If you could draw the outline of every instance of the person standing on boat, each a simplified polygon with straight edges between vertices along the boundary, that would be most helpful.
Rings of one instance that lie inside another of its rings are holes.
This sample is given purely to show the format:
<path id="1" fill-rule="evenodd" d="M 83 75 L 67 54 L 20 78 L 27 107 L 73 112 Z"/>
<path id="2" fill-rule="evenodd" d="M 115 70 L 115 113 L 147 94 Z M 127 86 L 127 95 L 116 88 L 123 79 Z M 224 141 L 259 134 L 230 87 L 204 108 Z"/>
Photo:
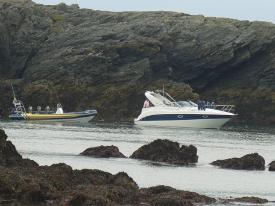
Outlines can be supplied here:
<path id="1" fill-rule="evenodd" d="M 200 110 L 200 101 L 199 99 L 197 103 L 198 106 L 198 110 Z"/>
<path id="2" fill-rule="evenodd" d="M 197 104 L 198 106 L 198 110 L 201 110 L 202 108 L 202 101 L 200 100 L 199 99 Z"/>
<path id="3" fill-rule="evenodd" d="M 204 110 L 205 112 L 206 108 L 206 103 L 203 99 L 202 104 L 202 110 Z"/>
<path id="4" fill-rule="evenodd" d="M 31 106 L 29 106 L 28 111 L 31 115 L 33 111 L 33 107 Z"/>
<path id="5" fill-rule="evenodd" d="M 57 114 L 63 114 L 64 113 L 63 110 L 62 106 L 59 102 L 57 105 L 56 115 Z"/>
<path id="6" fill-rule="evenodd" d="M 215 102 L 212 102 L 211 104 L 211 108 L 214 109 L 215 109 Z"/>
<path id="7" fill-rule="evenodd" d="M 150 103 L 148 99 L 146 99 L 144 103 L 144 107 L 143 105 L 144 108 L 149 108 L 150 107 Z"/>

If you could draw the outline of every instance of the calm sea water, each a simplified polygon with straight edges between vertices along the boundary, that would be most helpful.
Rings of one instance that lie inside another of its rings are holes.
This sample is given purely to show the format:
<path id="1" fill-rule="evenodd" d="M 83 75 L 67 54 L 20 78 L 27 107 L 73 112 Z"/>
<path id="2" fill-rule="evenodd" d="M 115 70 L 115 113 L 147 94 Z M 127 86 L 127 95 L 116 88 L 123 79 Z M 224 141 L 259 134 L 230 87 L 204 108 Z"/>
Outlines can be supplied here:
<path id="1" fill-rule="evenodd" d="M 272 130 L 247 129 L 241 128 L 230 128 L 226 130 L 204 130 L 165 128 L 144 128 L 126 125 L 95 125 L 91 124 L 81 125 L 47 124 L 41 124 L 18 122 L 0 122 L 0 128 L 4 128 L 9 137 L 23 157 L 32 159 L 36 161 L 41 165 L 49 165 L 56 163 L 63 162 L 70 165 L 76 169 L 81 169 L 86 168 L 103 170 L 114 174 L 121 171 L 127 172 L 136 181 L 140 187 L 146 187 L 158 185 L 167 185 L 179 189 L 197 192 L 214 197 L 220 197 L 224 198 L 229 197 L 256 196 L 275 201 L 275 172 L 263 171 L 241 171 L 222 169 L 209 165 L 214 160 L 235 157 L 240 157 L 248 153 L 257 152 L 265 158 L 267 164 L 275 159 L 275 132 Z M 121 152 L 128 156 L 141 146 L 159 138 L 167 139 L 188 145 L 193 144 L 198 148 L 199 160 L 198 164 L 193 167 L 163 166 L 155 165 L 149 162 L 129 159 L 99 159 L 88 157 L 79 156 L 78 154 L 89 147 L 104 145 L 113 145 L 118 146 Z M 268 205 L 275 205 L 275 203 L 271 203 Z"/>

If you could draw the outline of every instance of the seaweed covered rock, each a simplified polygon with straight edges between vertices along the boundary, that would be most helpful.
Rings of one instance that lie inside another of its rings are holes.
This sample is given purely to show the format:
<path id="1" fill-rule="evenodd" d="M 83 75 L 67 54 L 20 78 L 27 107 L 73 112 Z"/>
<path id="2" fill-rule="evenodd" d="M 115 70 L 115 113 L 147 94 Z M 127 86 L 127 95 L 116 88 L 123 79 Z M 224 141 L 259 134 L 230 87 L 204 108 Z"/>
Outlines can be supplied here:
<path id="1" fill-rule="evenodd" d="M 53 205 L 80 205 L 85 202 L 94 203 L 103 201 L 103 203 L 108 202 L 112 205 L 127 204 L 134 203 L 138 201 L 137 197 L 138 187 L 136 183 L 129 177 L 125 174 L 121 174 L 113 175 L 109 173 L 97 170 L 74 170 L 69 166 L 65 164 L 56 164 L 51 166 L 44 166 L 29 168 L 19 168 L 15 167 L 11 168 L 2 168 L 0 171 L 0 198 L 8 200 L 16 200 L 23 203 L 41 203 L 52 202 Z"/>
<path id="2" fill-rule="evenodd" d="M 179 143 L 168 140 L 164 140 L 158 139 L 148 144 L 143 146 L 134 152 L 130 157 L 130 158 L 146 160 L 154 161 L 158 162 L 162 162 L 179 165 L 187 165 L 191 163 L 197 163 L 198 160 L 197 149 L 194 145 L 186 146 L 184 145 L 180 147 Z"/>
<path id="3" fill-rule="evenodd" d="M 272 161 L 269 165 L 269 171 L 275 171 L 275 161 Z"/>
<path id="4" fill-rule="evenodd" d="M 118 147 L 111 145 L 113 146 L 102 146 L 89 148 L 82 152 L 81 155 L 89 156 L 99 158 L 107 158 L 112 157 L 121 158 L 125 158 L 126 156 L 121 153 L 118 148 Z"/>
<path id="5" fill-rule="evenodd" d="M 233 158 L 222 160 L 218 160 L 211 163 L 213 165 L 218 166 L 222 168 L 232 169 L 241 170 L 265 170 L 265 162 L 264 158 L 257 153 L 252 153 L 254 154 L 248 154 L 240 158 Z"/>
<path id="6" fill-rule="evenodd" d="M 148 205 L 159 206 L 175 205 L 176 206 L 191 206 L 199 204 L 201 205 L 204 204 L 210 204 L 215 202 L 217 201 L 213 198 L 207 197 L 207 196 L 192 192 L 177 190 L 171 187 L 161 185 L 157 186 L 148 188 L 143 188 L 139 190 L 139 196 L 141 200 L 141 202 L 147 203 Z"/>
<path id="7" fill-rule="evenodd" d="M 266 199 L 261 198 L 257 197 L 250 196 L 252 197 L 244 197 L 231 199 L 228 201 L 233 202 L 239 202 L 244 203 L 259 204 L 263 204 L 268 203 L 268 200 Z"/>
<path id="8" fill-rule="evenodd" d="M 38 166 L 38 165 L 35 161 L 27 159 L 23 159 L 22 157 L 17 151 L 14 145 L 9 141 L 7 141 L 7 136 L 4 131 L 0 129 L 0 166 L 20 166 L 29 167 Z"/>

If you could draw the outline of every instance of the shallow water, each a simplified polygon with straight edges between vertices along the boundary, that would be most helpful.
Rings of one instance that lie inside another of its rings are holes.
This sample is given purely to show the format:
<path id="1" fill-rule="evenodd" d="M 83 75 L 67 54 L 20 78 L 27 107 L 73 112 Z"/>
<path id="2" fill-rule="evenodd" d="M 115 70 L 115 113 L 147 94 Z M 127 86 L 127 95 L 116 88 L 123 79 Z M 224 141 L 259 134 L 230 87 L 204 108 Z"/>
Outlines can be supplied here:
<path id="1" fill-rule="evenodd" d="M 161 184 L 171 186 L 179 189 L 197 192 L 214 197 L 227 197 L 256 196 L 275 201 L 275 172 L 263 171 L 241 171 L 222 169 L 209 165 L 214 160 L 235 157 L 239 157 L 252 152 L 257 152 L 265 158 L 267 164 L 275 159 L 275 133 L 273 130 L 259 129 L 230 128 L 226 130 L 201 130 L 168 128 L 144 128 L 127 125 L 95 125 L 91 124 L 81 125 L 47 124 L 41 124 L 18 122 L 0 122 L 0 128 L 4 128 L 10 139 L 15 145 L 23 157 L 32 159 L 43 165 L 49 165 L 55 163 L 64 162 L 76 169 L 90 168 L 93 169 L 100 169 L 114 174 L 121 171 L 128 173 L 137 182 L 140 187 L 147 187 Z M 164 138 L 184 144 L 193 144 L 198 148 L 199 160 L 198 164 L 193 167 L 163 166 L 155 165 L 149 162 L 129 159 L 99 159 L 88 157 L 79 156 L 78 154 L 87 148 L 102 145 L 114 145 L 118 146 L 121 152 L 128 156 L 141 146 L 159 138 Z"/>

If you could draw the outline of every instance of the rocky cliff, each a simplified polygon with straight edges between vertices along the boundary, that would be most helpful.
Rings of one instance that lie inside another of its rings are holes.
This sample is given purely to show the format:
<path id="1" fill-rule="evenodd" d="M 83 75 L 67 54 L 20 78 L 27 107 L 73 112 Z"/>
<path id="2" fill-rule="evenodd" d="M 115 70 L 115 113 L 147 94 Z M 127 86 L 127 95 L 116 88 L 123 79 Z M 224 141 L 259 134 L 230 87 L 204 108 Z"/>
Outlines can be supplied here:
<path id="1" fill-rule="evenodd" d="M 167 90 L 178 98 L 186 98 L 197 99 L 199 94 L 204 98 L 221 103 L 231 103 L 236 105 L 240 119 L 269 124 L 275 122 L 275 55 L 275 25 L 264 22 L 252 22 L 218 18 L 207 18 L 203 16 L 193 16 L 181 13 L 165 12 L 125 12 L 119 13 L 81 9 L 76 5 L 68 6 L 64 4 L 53 6 L 38 5 L 28 0 L 0 0 L 0 90 L 1 94 L 0 107 L 5 108 L 10 105 L 11 97 L 9 82 L 13 82 L 20 97 L 26 103 L 35 106 L 39 103 L 43 106 L 60 102 L 64 105 L 65 110 L 78 110 L 89 107 L 95 107 L 99 110 L 100 118 L 107 119 L 130 119 L 138 114 L 142 104 L 144 90 L 160 87 L 165 83 Z"/>

